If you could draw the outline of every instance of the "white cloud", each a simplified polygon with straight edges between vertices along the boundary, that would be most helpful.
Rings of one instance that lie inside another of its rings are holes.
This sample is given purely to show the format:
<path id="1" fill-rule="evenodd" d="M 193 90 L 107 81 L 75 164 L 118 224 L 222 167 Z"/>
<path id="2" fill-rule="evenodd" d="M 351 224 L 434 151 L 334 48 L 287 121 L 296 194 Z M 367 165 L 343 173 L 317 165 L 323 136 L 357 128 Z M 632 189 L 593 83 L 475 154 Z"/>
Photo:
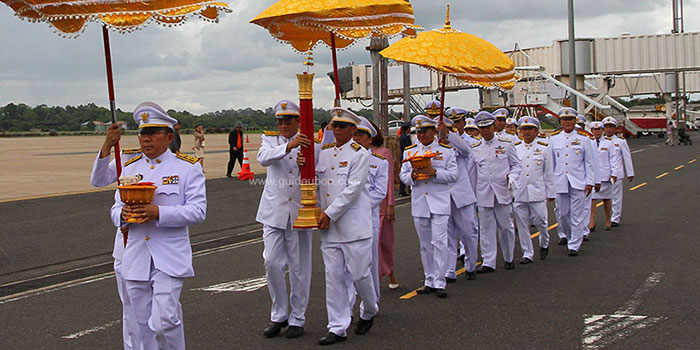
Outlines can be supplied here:
<path id="1" fill-rule="evenodd" d="M 233 13 L 225 15 L 218 24 L 207 23 L 194 18 L 181 27 L 166 28 L 153 24 L 142 30 L 124 35 L 111 33 L 117 104 L 122 110 L 129 110 L 144 100 L 154 100 L 169 108 L 199 113 L 230 108 L 267 108 L 281 98 L 296 98 L 297 84 L 295 74 L 304 70 L 303 57 L 273 39 L 267 31 L 248 22 L 275 0 L 230 0 Z M 15 17 L 9 7 L 0 4 L 0 88 L 0 105 L 15 103 L 59 105 L 94 103 L 108 106 L 101 29 L 93 22 L 78 39 L 64 39 L 55 34 L 48 25 L 24 22 Z M 567 37 L 566 2 L 541 0 L 460 0 L 451 2 L 452 27 L 474 34 L 492 42 L 501 49 L 509 50 L 517 41 L 522 47 L 550 45 L 552 40 Z M 616 36 L 623 32 L 638 34 L 668 33 L 671 28 L 670 1 L 646 0 L 621 0 L 604 3 L 591 0 L 576 0 L 576 32 L 579 37 Z M 319 46 L 315 51 L 315 104 L 319 107 L 328 107 L 332 104 L 333 88 L 326 74 L 330 69 L 330 52 L 325 46 Z M 431 0 L 413 0 L 417 23 L 429 29 L 442 26 L 445 14 L 444 4 Z M 338 53 L 339 64 L 369 64 L 364 41 Z M 685 18 L 693 19 L 700 11 L 700 0 L 685 0 Z M 449 99 L 462 102 L 465 107 L 474 108 L 474 93 L 450 94 Z M 686 31 L 699 31 L 700 26 L 696 21 L 686 20 Z"/>

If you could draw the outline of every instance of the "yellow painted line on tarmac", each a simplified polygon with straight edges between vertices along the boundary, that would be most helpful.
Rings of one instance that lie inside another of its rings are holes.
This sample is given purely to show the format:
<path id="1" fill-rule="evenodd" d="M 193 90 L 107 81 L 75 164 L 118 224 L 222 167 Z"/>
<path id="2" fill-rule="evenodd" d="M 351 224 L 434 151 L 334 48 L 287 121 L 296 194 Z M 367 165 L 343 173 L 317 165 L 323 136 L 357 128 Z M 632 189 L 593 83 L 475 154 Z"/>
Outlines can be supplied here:
<path id="1" fill-rule="evenodd" d="M 675 166 L 674 170 L 678 170 L 684 167 L 684 165 L 680 165 L 676 167 Z"/>
<path id="2" fill-rule="evenodd" d="M 412 298 L 418 295 L 417 292 L 420 288 L 417 289 L 412 291 L 402 296 L 398 299 L 403 300 L 407 300 Z M 456 271 L 456 275 L 458 276 L 466 272 L 466 268 L 462 268 Z M 557 227 L 558 227 L 558 223 L 556 223 L 549 226 L 547 230 L 551 230 Z M 536 232 L 531 235 L 531 238 L 535 238 L 539 236 L 541 232 Z M 482 263 L 477 261 L 476 265 L 477 267 L 481 265 Z"/>
<path id="3" fill-rule="evenodd" d="M 645 182 L 641 184 L 633 187 L 629 190 L 632 191 L 633 191 L 647 185 L 647 183 Z"/>
<path id="4" fill-rule="evenodd" d="M 657 176 L 656 175 L 656 179 L 659 179 L 668 175 L 670 174 L 667 172 L 665 172 L 661 174 Z"/>
<path id="5" fill-rule="evenodd" d="M 114 191 L 115 189 L 113 186 L 108 188 L 104 188 L 88 190 L 67 192 L 50 194 L 38 195 L 33 196 L 19 197 L 4 199 L 0 199 L 0 203 L 4 203 L 11 202 L 28 200 L 50 198 L 64 196 L 82 194 L 101 192 L 108 191 Z"/>
<path id="6" fill-rule="evenodd" d="M 689 161 L 688 164 L 692 164 L 692 163 L 696 162 L 696 159 L 693 159 Z"/>

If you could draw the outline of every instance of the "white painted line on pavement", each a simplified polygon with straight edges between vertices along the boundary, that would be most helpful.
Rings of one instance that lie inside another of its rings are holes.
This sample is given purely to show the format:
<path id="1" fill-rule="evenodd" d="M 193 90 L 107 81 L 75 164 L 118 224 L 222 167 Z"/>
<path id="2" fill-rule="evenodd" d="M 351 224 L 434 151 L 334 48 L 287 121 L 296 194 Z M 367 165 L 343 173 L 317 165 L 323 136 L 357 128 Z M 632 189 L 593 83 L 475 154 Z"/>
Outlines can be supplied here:
<path id="1" fill-rule="evenodd" d="M 76 339 L 108 328 L 117 324 L 121 323 L 121 320 L 117 320 L 110 322 L 103 325 L 91 328 L 74 333 L 69 335 L 63 336 L 61 337 L 64 339 Z"/>
<path id="2" fill-rule="evenodd" d="M 207 287 L 199 288 L 195 288 L 191 290 L 195 291 L 207 291 L 216 293 L 229 292 L 252 292 L 262 288 L 267 285 L 266 278 L 263 274 L 263 276 L 256 277 L 234 281 L 217 284 Z"/>
<path id="3" fill-rule="evenodd" d="M 633 154 L 641 152 L 645 150 L 646 149 L 640 149 L 638 150 L 632 151 L 629 153 Z"/>
<path id="4" fill-rule="evenodd" d="M 608 346 L 617 341 L 627 338 L 635 332 L 651 326 L 660 321 L 665 319 L 665 317 L 651 317 L 643 315 L 632 315 L 637 309 L 641 303 L 643 296 L 660 283 L 660 280 L 664 273 L 652 273 L 635 292 L 614 314 L 608 315 L 583 315 L 584 319 L 584 329 L 581 340 L 583 350 L 590 350 L 601 349 Z"/>

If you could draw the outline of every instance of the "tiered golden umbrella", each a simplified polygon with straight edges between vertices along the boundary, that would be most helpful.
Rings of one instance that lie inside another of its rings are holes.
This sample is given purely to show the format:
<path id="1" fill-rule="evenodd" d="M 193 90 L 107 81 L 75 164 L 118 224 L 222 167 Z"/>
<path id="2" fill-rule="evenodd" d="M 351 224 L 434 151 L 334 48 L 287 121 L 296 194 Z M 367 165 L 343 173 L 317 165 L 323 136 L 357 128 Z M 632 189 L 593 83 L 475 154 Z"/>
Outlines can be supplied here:
<path id="1" fill-rule="evenodd" d="M 138 1 L 128 0 L 0 0 L 14 10 L 16 15 L 22 19 L 34 22 L 46 22 L 55 28 L 57 33 L 66 37 L 76 37 L 85 30 L 87 22 L 97 22 L 101 24 L 102 28 L 112 123 L 116 123 L 116 109 L 108 28 L 114 29 L 122 33 L 130 32 L 141 28 L 153 21 L 166 26 L 180 25 L 190 17 L 196 15 L 207 21 L 217 22 L 220 15 L 224 12 L 230 12 L 227 3 L 218 1 L 184 0 L 142 0 Z M 115 146 L 115 158 L 117 178 L 121 176 L 121 164 L 119 142 Z M 124 233 L 124 245 L 126 245 L 128 234 Z"/>
<path id="2" fill-rule="evenodd" d="M 413 8 L 407 0 L 280 0 L 269 7 L 255 18 L 251 22 L 268 30 L 276 39 L 289 44 L 298 52 L 309 52 L 321 41 L 332 48 L 335 91 L 335 105 L 339 106 L 340 98 L 337 68 L 336 49 L 348 47 L 357 40 L 373 36 L 386 37 L 401 34 L 414 34 L 419 27 L 414 25 Z M 299 217 L 293 225 L 298 228 L 309 228 L 316 227 L 320 211 L 316 206 L 315 162 L 313 147 L 304 147 L 301 151 L 307 162 L 301 170 L 302 207 L 299 212 Z M 312 90 L 313 74 L 297 74 L 299 82 L 300 112 L 301 133 L 313 140 L 313 115 Z M 306 65 L 314 65 L 307 60 Z"/>
<path id="3" fill-rule="evenodd" d="M 441 102 L 444 107 L 445 77 L 450 74 L 474 86 L 507 90 L 512 88 L 516 78 L 513 61 L 492 44 L 476 36 L 451 28 L 448 3 L 445 24 L 443 28 L 419 33 L 414 37 L 403 38 L 380 52 L 383 57 L 401 62 L 416 64 L 438 72 L 442 74 Z"/>
<path id="4" fill-rule="evenodd" d="M 191 16 L 198 16 L 207 21 L 217 22 L 221 12 L 231 12 L 226 3 L 219 1 L 181 0 L 142 0 L 138 1 L 128 0 L 0 0 L 15 11 L 15 15 L 24 20 L 35 22 L 45 22 L 54 27 L 57 33 L 65 37 L 76 37 L 85 30 L 87 22 L 99 22 L 102 26 L 112 123 L 116 123 L 116 111 L 110 49 L 109 43 L 108 28 L 124 33 L 130 32 L 142 28 L 152 21 L 167 26 L 181 25 Z M 121 165 L 119 147 L 118 142 L 115 148 L 116 165 L 118 177 L 121 173 Z"/>

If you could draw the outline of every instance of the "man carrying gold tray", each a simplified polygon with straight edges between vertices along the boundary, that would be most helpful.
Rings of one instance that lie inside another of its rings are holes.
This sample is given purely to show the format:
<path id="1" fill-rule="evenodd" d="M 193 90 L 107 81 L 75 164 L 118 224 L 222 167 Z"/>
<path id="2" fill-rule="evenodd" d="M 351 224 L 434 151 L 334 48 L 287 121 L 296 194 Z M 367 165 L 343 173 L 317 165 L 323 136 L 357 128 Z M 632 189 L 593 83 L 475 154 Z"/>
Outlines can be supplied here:
<path id="1" fill-rule="evenodd" d="M 115 203 L 111 210 L 111 217 L 115 226 L 124 226 L 128 218 L 136 219 L 137 223 L 128 224 L 128 237 L 122 260 L 122 277 L 126 281 L 127 293 L 132 303 L 138 326 L 138 337 L 144 349 L 185 349 L 185 344 L 182 311 L 179 299 L 185 277 L 194 277 L 188 226 L 204 222 L 206 215 L 206 200 L 205 179 L 201 167 L 194 158 L 180 153 L 174 154 L 167 147 L 174 138 L 173 127 L 177 120 L 168 116 L 164 109 L 152 102 L 145 102 L 135 108 L 134 117 L 140 128 L 138 139 L 143 153 L 124 163 L 122 176 L 127 179 L 137 179 L 142 182 L 151 182 L 157 186 L 151 204 L 128 205 L 121 202 L 119 188 L 115 195 Z"/>

